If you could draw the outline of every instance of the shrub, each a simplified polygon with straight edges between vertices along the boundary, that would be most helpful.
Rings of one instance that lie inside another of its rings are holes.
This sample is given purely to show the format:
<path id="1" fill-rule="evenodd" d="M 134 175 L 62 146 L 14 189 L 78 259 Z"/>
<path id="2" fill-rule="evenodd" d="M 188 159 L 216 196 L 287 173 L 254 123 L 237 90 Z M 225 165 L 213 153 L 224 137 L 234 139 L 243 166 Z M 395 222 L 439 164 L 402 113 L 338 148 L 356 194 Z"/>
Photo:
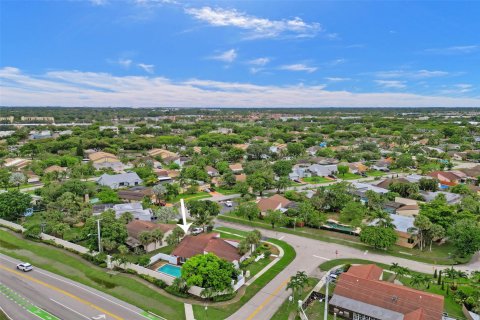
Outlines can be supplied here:
<path id="1" fill-rule="evenodd" d="M 166 291 L 171 294 L 176 296 L 184 298 L 188 298 L 189 296 L 189 294 L 187 293 L 180 292 L 173 287 L 171 286 L 167 286 L 166 288 L 165 286 L 165 291 Z"/>
<path id="2" fill-rule="evenodd" d="M 138 263 L 140 266 L 144 266 L 144 267 L 148 265 L 150 262 L 150 258 L 148 256 L 144 255 L 138 259 Z"/>
<path id="3" fill-rule="evenodd" d="M 220 295 L 212 297 L 212 301 L 214 302 L 218 302 L 227 301 L 232 299 L 236 296 L 236 292 L 234 292 L 230 294 Z"/>

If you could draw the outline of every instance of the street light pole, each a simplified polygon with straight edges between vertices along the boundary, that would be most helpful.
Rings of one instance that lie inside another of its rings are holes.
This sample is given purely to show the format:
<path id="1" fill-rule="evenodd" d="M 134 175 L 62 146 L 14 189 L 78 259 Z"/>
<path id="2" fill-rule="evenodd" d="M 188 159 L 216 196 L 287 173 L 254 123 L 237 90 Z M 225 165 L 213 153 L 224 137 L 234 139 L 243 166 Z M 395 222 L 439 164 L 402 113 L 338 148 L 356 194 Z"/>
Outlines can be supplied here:
<path id="1" fill-rule="evenodd" d="M 98 244 L 98 248 L 100 254 L 102 251 L 101 240 L 101 236 L 100 221 L 103 219 L 98 219 L 96 220 L 97 224 L 97 228 Z"/>
<path id="2" fill-rule="evenodd" d="M 331 279 L 329 275 L 327 275 L 326 278 L 326 290 L 325 301 L 324 316 L 324 320 L 327 320 L 328 316 L 328 298 L 329 292 L 328 294 L 329 284 Z"/>

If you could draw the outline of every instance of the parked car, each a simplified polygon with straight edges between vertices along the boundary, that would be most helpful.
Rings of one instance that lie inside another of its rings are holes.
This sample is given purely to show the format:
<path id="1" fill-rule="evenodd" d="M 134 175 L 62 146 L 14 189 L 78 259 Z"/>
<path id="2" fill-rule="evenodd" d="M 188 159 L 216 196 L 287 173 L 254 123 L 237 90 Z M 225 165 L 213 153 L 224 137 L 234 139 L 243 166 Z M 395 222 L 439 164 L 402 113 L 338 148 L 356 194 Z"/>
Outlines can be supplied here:
<path id="1" fill-rule="evenodd" d="M 225 202 L 225 205 L 228 207 L 233 207 L 233 202 L 229 200 Z"/>
<path id="2" fill-rule="evenodd" d="M 191 234 L 193 235 L 197 235 L 203 232 L 203 228 L 199 227 L 196 227 L 192 229 Z"/>
<path id="3" fill-rule="evenodd" d="M 33 266 L 31 264 L 24 262 L 19 264 L 15 267 L 19 270 L 21 270 L 25 272 L 31 271 L 33 270 Z"/>

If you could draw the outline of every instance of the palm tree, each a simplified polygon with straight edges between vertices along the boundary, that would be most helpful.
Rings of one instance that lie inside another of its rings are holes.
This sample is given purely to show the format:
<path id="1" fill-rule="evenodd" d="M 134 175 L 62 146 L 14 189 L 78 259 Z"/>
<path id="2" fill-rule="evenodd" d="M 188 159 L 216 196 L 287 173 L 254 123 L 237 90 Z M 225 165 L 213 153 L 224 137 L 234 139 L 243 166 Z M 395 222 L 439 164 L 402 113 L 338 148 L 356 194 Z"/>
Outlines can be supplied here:
<path id="1" fill-rule="evenodd" d="M 216 293 L 213 289 L 214 288 L 205 288 L 201 291 L 200 296 L 203 298 L 208 300 L 214 297 Z"/>
<path id="2" fill-rule="evenodd" d="M 432 251 L 432 244 L 434 240 L 440 239 L 444 237 L 445 235 L 445 229 L 440 225 L 436 224 L 432 224 L 429 230 L 427 230 L 427 234 L 430 241 L 429 251 Z"/>
<path id="3" fill-rule="evenodd" d="M 295 301 L 295 294 L 298 288 L 299 288 L 299 284 L 295 278 L 294 275 L 287 284 L 286 289 L 287 290 L 291 289 L 292 291 L 293 300 Z"/>
<path id="4" fill-rule="evenodd" d="M 164 233 L 162 230 L 158 229 L 153 229 L 150 234 L 154 242 L 155 240 L 155 246 L 156 248 L 158 242 L 160 245 L 161 246 L 163 242 L 164 234 Z"/>
<path id="5" fill-rule="evenodd" d="M 145 231 L 144 231 L 139 234 L 138 239 L 140 243 L 144 248 L 146 251 L 148 244 L 150 244 L 153 240 L 153 238 L 151 232 Z"/>
<path id="6" fill-rule="evenodd" d="M 424 282 L 424 276 L 419 274 L 416 274 L 416 273 L 412 275 L 410 279 L 410 285 L 417 288 L 423 284 Z"/>

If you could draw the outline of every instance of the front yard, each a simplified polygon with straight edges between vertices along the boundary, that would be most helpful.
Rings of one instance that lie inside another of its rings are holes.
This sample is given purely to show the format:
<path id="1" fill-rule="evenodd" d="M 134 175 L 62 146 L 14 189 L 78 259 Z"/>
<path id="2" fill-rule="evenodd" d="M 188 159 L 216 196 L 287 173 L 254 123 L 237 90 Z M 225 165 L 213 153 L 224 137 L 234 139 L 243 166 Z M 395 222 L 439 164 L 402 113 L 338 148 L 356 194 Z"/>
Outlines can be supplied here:
<path id="1" fill-rule="evenodd" d="M 326 178 L 324 177 L 317 176 L 313 176 L 311 177 L 307 177 L 302 179 L 303 182 L 309 183 L 313 184 L 324 183 L 334 182 L 336 180 Z"/>

